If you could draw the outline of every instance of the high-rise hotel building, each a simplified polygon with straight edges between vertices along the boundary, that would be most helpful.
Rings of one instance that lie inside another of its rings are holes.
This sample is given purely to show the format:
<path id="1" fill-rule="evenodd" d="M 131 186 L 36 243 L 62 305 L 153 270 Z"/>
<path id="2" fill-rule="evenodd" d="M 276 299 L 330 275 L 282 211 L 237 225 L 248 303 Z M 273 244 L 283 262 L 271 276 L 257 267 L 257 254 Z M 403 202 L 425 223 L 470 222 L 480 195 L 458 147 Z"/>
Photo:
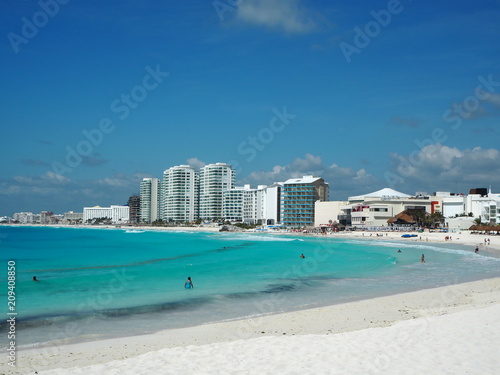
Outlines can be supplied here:
<path id="1" fill-rule="evenodd" d="M 206 220 L 223 219 L 223 192 L 234 188 L 235 172 L 229 164 L 223 163 L 207 164 L 200 169 L 199 182 L 199 217 Z"/>
<path id="2" fill-rule="evenodd" d="M 165 221 L 171 221 L 192 222 L 197 218 L 198 206 L 198 175 L 192 167 L 188 165 L 181 165 L 172 167 L 164 171 L 161 189 L 161 195 L 162 199 L 161 206 L 161 218 Z"/>
<path id="3" fill-rule="evenodd" d="M 143 179 L 140 185 L 140 222 L 151 223 L 159 219 L 159 196 L 160 192 L 159 185 L 159 178 L 143 178 Z"/>
<path id="4" fill-rule="evenodd" d="M 324 201 L 328 200 L 329 185 L 322 178 L 311 176 L 305 176 L 302 178 L 295 178 L 287 180 L 283 185 L 282 192 L 281 217 L 281 221 L 284 226 L 290 228 L 310 227 L 314 225 L 315 206 L 315 202 L 319 200 Z"/>

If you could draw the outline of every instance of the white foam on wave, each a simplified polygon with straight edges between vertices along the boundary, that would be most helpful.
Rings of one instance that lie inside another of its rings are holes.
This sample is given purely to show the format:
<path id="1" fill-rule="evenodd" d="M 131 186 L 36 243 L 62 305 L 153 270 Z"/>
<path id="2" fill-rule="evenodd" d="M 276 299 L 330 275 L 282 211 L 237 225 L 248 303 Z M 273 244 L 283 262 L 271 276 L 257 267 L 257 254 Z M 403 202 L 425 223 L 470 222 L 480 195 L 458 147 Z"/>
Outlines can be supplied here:
<path id="1" fill-rule="evenodd" d="M 255 241 L 284 242 L 289 242 L 298 240 L 300 241 L 304 241 L 303 239 L 289 238 L 284 238 L 273 236 L 262 235 L 256 234 L 257 235 L 247 234 L 225 234 L 221 236 L 227 237 L 226 240 L 233 240 L 242 241 L 240 240 L 249 241 Z"/>
<path id="2" fill-rule="evenodd" d="M 462 255 L 465 257 L 479 259 L 476 257 L 480 257 L 484 261 L 500 261 L 500 258 L 498 258 L 487 256 L 483 256 L 476 254 L 471 249 L 471 251 L 460 249 L 454 249 L 435 245 L 427 243 L 416 242 L 416 241 L 407 243 L 401 242 L 385 241 L 381 242 L 376 240 L 352 240 L 348 243 L 359 244 L 371 246 L 379 246 L 405 249 L 415 249 L 422 250 L 433 251 L 450 254 L 458 255 Z"/>

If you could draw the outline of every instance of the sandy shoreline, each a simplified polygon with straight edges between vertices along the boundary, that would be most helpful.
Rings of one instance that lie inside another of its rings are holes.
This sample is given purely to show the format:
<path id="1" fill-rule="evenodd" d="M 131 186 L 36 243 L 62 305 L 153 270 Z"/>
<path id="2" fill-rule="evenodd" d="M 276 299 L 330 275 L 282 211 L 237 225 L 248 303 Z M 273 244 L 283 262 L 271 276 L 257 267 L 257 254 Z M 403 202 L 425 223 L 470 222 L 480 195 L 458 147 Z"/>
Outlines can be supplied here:
<path id="1" fill-rule="evenodd" d="M 180 373 L 293 373 L 292 368 L 285 371 L 286 363 L 293 362 L 294 356 L 286 347 L 290 345 L 307 357 L 314 356 L 315 341 L 324 341 L 328 347 L 335 345 L 335 352 L 324 358 L 319 358 L 298 373 L 309 373 L 313 367 L 317 373 L 379 373 L 367 364 L 361 365 L 347 361 L 349 366 L 342 371 L 329 372 L 333 356 L 343 352 L 344 357 L 357 356 L 355 342 L 381 342 L 392 335 L 415 335 L 415 329 L 410 322 L 419 322 L 420 335 L 444 329 L 446 348 L 438 347 L 435 341 L 427 342 L 425 348 L 415 348 L 420 344 L 413 341 L 409 350 L 437 353 L 446 349 L 446 356 L 460 360 L 450 348 L 467 339 L 468 355 L 484 358 L 483 363 L 477 369 L 471 368 L 467 373 L 488 374 L 488 366 L 500 366 L 495 350 L 499 345 L 499 340 L 494 336 L 488 344 L 486 338 L 494 325 L 498 326 L 500 313 L 500 278 L 473 282 L 293 312 L 258 317 L 250 319 L 209 324 L 187 328 L 162 331 L 154 334 L 90 342 L 47 348 L 21 350 L 17 351 L 17 367 L 14 372 L 0 361 L 0 374 L 60 374 L 143 373 L 147 374 Z M 469 246 L 472 252 L 477 245 L 483 251 L 498 257 L 500 250 L 500 236 L 480 236 L 467 233 L 422 233 L 421 238 L 403 239 L 400 233 L 390 232 L 381 236 L 368 232 L 348 232 L 323 236 L 329 238 L 356 238 L 385 241 L 449 242 L 444 237 L 452 235 L 452 243 Z M 244 354 L 259 351 L 274 353 L 272 358 L 262 358 L 264 362 L 251 369 L 234 363 L 235 353 L 245 349 Z M 121 227 L 122 230 L 183 230 L 188 228 Z M 433 372 L 433 363 L 429 362 L 425 368 L 428 373 L 466 373 L 438 371 Z M 407 368 L 410 364 L 402 362 L 399 373 L 411 373 Z M 392 369 L 395 358 L 382 350 L 381 355 L 390 356 Z M 182 354 L 186 352 L 196 354 L 196 360 Z M 285 361 L 273 370 L 271 363 Z M 457 321 L 462 322 L 466 319 L 466 325 L 457 325 Z M 281 234 L 304 235 L 300 233 L 276 233 Z M 490 239 L 490 244 L 484 244 L 484 238 Z M 381 373 L 398 373 L 388 372 L 385 366 Z M 192 228 L 188 230 L 203 230 L 207 228 Z M 333 337 L 336 343 L 329 342 Z M 215 231 L 219 228 L 208 228 Z"/>
<path id="2" fill-rule="evenodd" d="M 384 241 L 419 242 L 450 243 L 456 243 L 469 246 L 473 249 L 478 245 L 480 250 L 484 250 L 493 253 L 500 252 L 500 235 L 489 235 L 471 234 L 468 230 L 448 233 L 430 232 L 427 229 L 424 233 L 408 232 L 419 235 L 414 238 L 403 238 L 400 236 L 406 232 L 382 232 L 360 231 L 346 231 L 324 235 L 312 233 L 290 232 L 281 231 L 261 232 L 241 231 L 237 232 L 224 232 L 227 233 L 243 233 L 279 235 L 308 236 L 327 238 L 355 238 Z M 154 231 L 177 232 L 187 231 L 192 232 L 219 232 L 219 226 L 173 227 L 133 226 L 123 226 L 119 227 L 106 225 L 102 226 L 78 225 L 61 225 L 57 224 L 53 225 L 19 224 L 11 225 L 11 224 L 4 226 L 20 227 L 25 226 L 61 228 L 92 229 L 102 229 L 130 231 Z M 490 239 L 489 243 L 485 242 L 484 239 Z M 451 237 L 451 240 L 446 240 L 446 237 Z"/>
<path id="3" fill-rule="evenodd" d="M 397 334 L 398 328 L 407 335 L 412 335 L 418 329 L 419 334 L 431 334 L 435 328 L 444 329 L 447 335 L 445 348 L 435 346 L 434 342 L 426 342 L 426 348 L 431 352 L 442 350 L 451 351 L 446 355 L 453 356 L 454 345 L 465 345 L 463 330 L 467 330 L 470 340 L 477 340 L 467 354 L 473 357 L 479 355 L 485 358 L 482 366 L 499 365 L 496 349 L 500 340 L 495 333 L 494 342 L 483 347 L 488 334 L 500 321 L 500 278 L 491 279 L 431 289 L 288 313 L 257 317 L 253 319 L 225 322 L 159 332 L 154 334 L 76 344 L 46 349 L 34 349 L 19 351 L 17 373 L 30 374 L 73 374 L 80 373 L 90 374 L 113 373 L 113 369 L 123 369 L 119 373 L 176 373 L 183 365 L 178 357 L 167 360 L 165 351 L 182 352 L 200 352 L 197 358 L 182 356 L 186 370 L 192 364 L 194 371 L 185 373 L 225 373 L 224 364 L 231 363 L 229 347 L 246 348 L 247 351 L 256 350 L 255 345 L 261 351 L 276 350 L 275 345 L 283 347 L 300 337 L 310 344 L 308 348 L 300 349 L 303 355 L 310 355 L 311 345 L 328 337 L 338 341 L 335 352 L 347 351 L 344 355 L 356 355 L 356 347 L 352 345 L 353 335 L 363 342 L 369 334 L 370 340 L 383 341 L 386 335 Z M 256 365 L 259 371 L 249 369 L 238 373 L 271 373 L 271 363 L 261 363 Z M 213 356 L 219 356 L 216 368 L 209 358 L 201 358 L 207 350 Z M 359 371 L 352 367 L 344 373 L 363 373 L 369 365 L 359 366 Z M 332 364 L 328 356 L 317 361 L 324 361 L 325 373 Z M 462 319 L 465 312 L 468 320 L 465 325 L 457 326 L 455 321 Z M 291 354 L 285 350 L 279 355 L 286 356 Z M 212 364 L 204 368 L 204 359 Z M 148 369 L 144 372 L 137 372 L 138 368 Z M 475 353 L 473 348 L 478 348 L 482 353 Z M 415 351 L 415 340 L 410 340 Z M 472 371 L 467 373 L 489 373 Z M 384 354 L 390 357 L 391 351 Z M 298 373 L 311 373 L 306 370 Z M 378 347 L 382 354 L 384 350 Z"/>

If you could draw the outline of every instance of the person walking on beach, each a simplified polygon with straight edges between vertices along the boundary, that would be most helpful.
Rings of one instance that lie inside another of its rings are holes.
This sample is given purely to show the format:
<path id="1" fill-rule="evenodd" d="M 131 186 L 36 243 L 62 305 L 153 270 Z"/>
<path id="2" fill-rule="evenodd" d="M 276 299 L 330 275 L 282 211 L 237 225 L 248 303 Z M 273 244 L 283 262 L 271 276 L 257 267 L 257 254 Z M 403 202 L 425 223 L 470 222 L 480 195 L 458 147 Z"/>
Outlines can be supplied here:
<path id="1" fill-rule="evenodd" d="M 421 263 L 425 263 L 425 258 L 424 254 L 422 254 L 421 259 Z"/>
<path id="2" fill-rule="evenodd" d="M 185 286 L 186 289 L 190 289 L 194 288 L 193 281 L 192 283 L 191 277 L 188 277 L 186 281 L 184 286 Z"/>

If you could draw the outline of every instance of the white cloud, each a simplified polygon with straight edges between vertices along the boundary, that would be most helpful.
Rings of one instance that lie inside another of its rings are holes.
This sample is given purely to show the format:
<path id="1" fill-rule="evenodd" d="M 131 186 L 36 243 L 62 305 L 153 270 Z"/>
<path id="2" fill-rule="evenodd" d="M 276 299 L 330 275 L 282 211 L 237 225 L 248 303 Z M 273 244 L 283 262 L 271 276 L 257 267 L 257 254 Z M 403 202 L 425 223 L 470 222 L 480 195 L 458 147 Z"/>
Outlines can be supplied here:
<path id="1" fill-rule="evenodd" d="M 306 33 L 311 31 L 316 28 L 316 23 L 313 19 L 309 11 L 299 5 L 299 0 L 242 0 L 237 11 L 237 18 L 246 23 L 269 28 L 281 30 L 287 33 L 294 34 Z"/>
<path id="2" fill-rule="evenodd" d="M 202 161 L 195 157 L 187 159 L 187 163 L 192 167 L 196 169 L 199 169 L 205 166 L 206 164 L 206 163 Z"/>
<path id="3" fill-rule="evenodd" d="M 391 171 L 393 180 L 397 180 L 400 185 L 414 188 L 413 190 L 425 189 L 429 192 L 440 190 L 447 190 L 467 193 L 470 188 L 481 187 L 486 187 L 491 184 L 500 187 L 500 151 L 496 149 L 483 149 L 479 147 L 461 150 L 455 147 L 451 147 L 438 144 L 426 146 L 417 153 L 408 155 L 390 154 L 394 166 Z"/>
<path id="4" fill-rule="evenodd" d="M 128 175 L 121 173 L 119 173 L 112 176 L 101 179 L 96 182 L 100 185 L 105 185 L 113 187 L 126 187 L 137 188 L 139 185 L 143 177 L 148 177 L 146 174 L 138 173 L 132 175 Z"/>

